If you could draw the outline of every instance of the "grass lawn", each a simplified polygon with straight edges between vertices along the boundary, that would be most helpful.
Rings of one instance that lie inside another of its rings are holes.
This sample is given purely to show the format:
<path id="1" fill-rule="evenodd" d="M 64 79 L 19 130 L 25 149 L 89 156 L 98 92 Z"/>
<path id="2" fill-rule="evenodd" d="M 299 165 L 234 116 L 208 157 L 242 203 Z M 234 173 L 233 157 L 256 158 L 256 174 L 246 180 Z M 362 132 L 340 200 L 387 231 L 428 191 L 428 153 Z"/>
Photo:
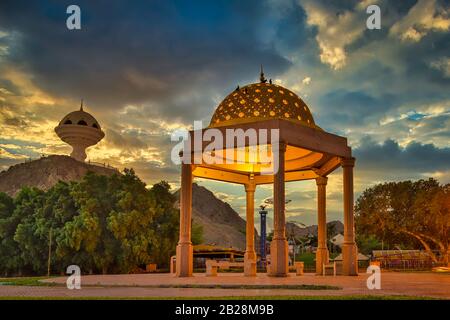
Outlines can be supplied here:
<path id="1" fill-rule="evenodd" d="M 303 290 L 341 290 L 341 287 L 325 285 L 311 285 L 307 284 L 295 285 L 231 285 L 223 284 L 225 285 L 217 284 L 172 284 L 150 285 L 104 285 L 95 284 L 91 285 L 82 285 L 85 287 L 99 286 L 104 287 L 132 287 L 155 288 L 179 288 L 224 289 L 271 289 L 275 290 L 280 289 Z M 0 285 L 23 286 L 66 286 L 64 284 L 49 283 L 38 281 L 44 279 L 48 279 L 48 277 L 24 277 L 22 278 L 0 278 Z"/>
<path id="2" fill-rule="evenodd" d="M 296 261 L 303 261 L 306 267 L 307 266 L 315 267 L 315 253 L 307 252 L 304 253 L 296 255 Z M 333 259 L 339 255 L 338 253 L 331 253 L 330 251 L 329 255 L 330 259 Z"/>
<path id="3" fill-rule="evenodd" d="M 3 285 L 27 286 L 58 286 L 58 284 L 42 282 L 38 280 L 48 279 L 50 278 L 46 276 L 44 277 L 26 277 L 4 278 L 0 278 L 0 286 Z"/>

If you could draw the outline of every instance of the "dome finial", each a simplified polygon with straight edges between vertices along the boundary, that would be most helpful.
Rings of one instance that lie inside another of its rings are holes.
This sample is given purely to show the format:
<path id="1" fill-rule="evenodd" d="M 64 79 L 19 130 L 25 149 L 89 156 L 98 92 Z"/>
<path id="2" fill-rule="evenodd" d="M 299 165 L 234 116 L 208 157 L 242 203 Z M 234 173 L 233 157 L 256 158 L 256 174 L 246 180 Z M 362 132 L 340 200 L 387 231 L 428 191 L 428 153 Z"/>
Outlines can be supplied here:
<path id="1" fill-rule="evenodd" d="M 260 72 L 260 82 L 262 83 L 266 83 L 267 81 L 264 76 L 263 66 L 261 63 Z"/>
<path id="2" fill-rule="evenodd" d="M 80 107 L 80 111 L 83 111 L 83 99 L 82 97 Z"/>

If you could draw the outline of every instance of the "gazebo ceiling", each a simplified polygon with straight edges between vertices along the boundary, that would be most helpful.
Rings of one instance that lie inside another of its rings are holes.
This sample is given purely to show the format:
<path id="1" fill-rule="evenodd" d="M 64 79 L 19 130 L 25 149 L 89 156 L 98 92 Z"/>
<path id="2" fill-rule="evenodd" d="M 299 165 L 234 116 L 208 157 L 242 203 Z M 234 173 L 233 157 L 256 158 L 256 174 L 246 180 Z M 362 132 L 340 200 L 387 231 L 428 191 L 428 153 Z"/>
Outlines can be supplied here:
<path id="1" fill-rule="evenodd" d="M 205 152 L 203 153 L 215 159 L 216 164 L 211 165 L 211 167 L 219 168 L 229 171 L 233 171 L 241 173 L 252 173 L 257 174 L 269 167 L 272 160 L 272 145 L 259 145 L 257 146 L 251 146 L 234 148 L 230 151 L 225 149 L 212 152 Z M 310 168 L 320 161 L 324 156 L 324 154 L 293 146 L 287 144 L 285 155 L 285 167 L 286 171 L 302 170 L 300 169 Z M 265 151 L 267 147 L 267 152 Z"/>

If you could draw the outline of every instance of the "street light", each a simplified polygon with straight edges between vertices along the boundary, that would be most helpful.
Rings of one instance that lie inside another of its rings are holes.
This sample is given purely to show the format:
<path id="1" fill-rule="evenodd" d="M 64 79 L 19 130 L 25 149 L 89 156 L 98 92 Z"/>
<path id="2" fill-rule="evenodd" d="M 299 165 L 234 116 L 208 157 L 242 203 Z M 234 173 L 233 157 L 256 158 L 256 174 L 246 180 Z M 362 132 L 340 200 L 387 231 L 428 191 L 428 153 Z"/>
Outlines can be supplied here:
<path id="1" fill-rule="evenodd" d="M 260 236 L 261 234 L 260 241 L 260 254 L 261 258 L 260 261 L 260 265 L 261 267 L 265 267 L 266 263 L 266 216 L 268 212 L 265 209 L 267 205 L 263 204 L 261 204 L 259 208 L 260 220 Z"/>

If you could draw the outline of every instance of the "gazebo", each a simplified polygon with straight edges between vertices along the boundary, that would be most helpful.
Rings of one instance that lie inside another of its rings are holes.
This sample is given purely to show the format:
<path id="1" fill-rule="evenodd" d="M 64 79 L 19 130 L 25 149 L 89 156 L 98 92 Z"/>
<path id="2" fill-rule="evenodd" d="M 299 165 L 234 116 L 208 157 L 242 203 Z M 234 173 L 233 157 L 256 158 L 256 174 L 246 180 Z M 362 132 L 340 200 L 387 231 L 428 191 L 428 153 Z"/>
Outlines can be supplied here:
<path id="1" fill-rule="evenodd" d="M 285 233 L 285 182 L 315 179 L 317 187 L 318 245 L 316 256 L 316 266 L 317 274 L 321 274 L 323 265 L 329 262 L 326 231 L 326 194 L 327 176 L 340 166 L 343 168 L 344 230 L 344 242 L 342 249 L 344 275 L 357 275 L 357 247 L 355 243 L 353 201 L 353 168 L 355 162 L 346 138 L 326 132 L 316 125 L 308 106 L 292 91 L 266 80 L 261 69 L 260 82 L 238 87 L 219 104 L 207 128 L 190 131 L 184 145 L 181 168 L 180 217 L 180 231 L 176 254 L 176 276 L 181 277 L 193 276 L 193 247 L 191 241 L 192 197 L 192 183 L 194 177 L 216 180 L 245 186 L 246 196 L 246 247 L 244 259 L 244 276 L 256 276 L 256 255 L 254 241 L 254 197 L 256 186 L 266 184 L 273 184 L 274 232 L 273 239 L 270 245 L 271 260 L 269 276 L 288 276 L 288 245 Z M 263 165 L 259 160 L 226 162 L 217 164 L 203 159 L 202 155 L 208 153 L 214 157 L 231 158 L 235 159 L 242 153 L 247 155 L 264 144 L 271 152 L 272 159 L 278 163 L 278 170 L 272 174 L 263 171 Z M 276 129 L 279 135 L 277 141 L 272 141 L 270 137 L 263 141 L 259 135 L 255 142 L 246 141 L 231 150 L 227 146 L 226 140 L 228 129 L 238 130 L 242 133 L 248 130 L 269 130 Z M 211 128 L 222 137 L 223 150 L 210 152 L 207 140 L 200 143 L 200 158 L 196 147 L 195 137 L 203 137 Z"/>

